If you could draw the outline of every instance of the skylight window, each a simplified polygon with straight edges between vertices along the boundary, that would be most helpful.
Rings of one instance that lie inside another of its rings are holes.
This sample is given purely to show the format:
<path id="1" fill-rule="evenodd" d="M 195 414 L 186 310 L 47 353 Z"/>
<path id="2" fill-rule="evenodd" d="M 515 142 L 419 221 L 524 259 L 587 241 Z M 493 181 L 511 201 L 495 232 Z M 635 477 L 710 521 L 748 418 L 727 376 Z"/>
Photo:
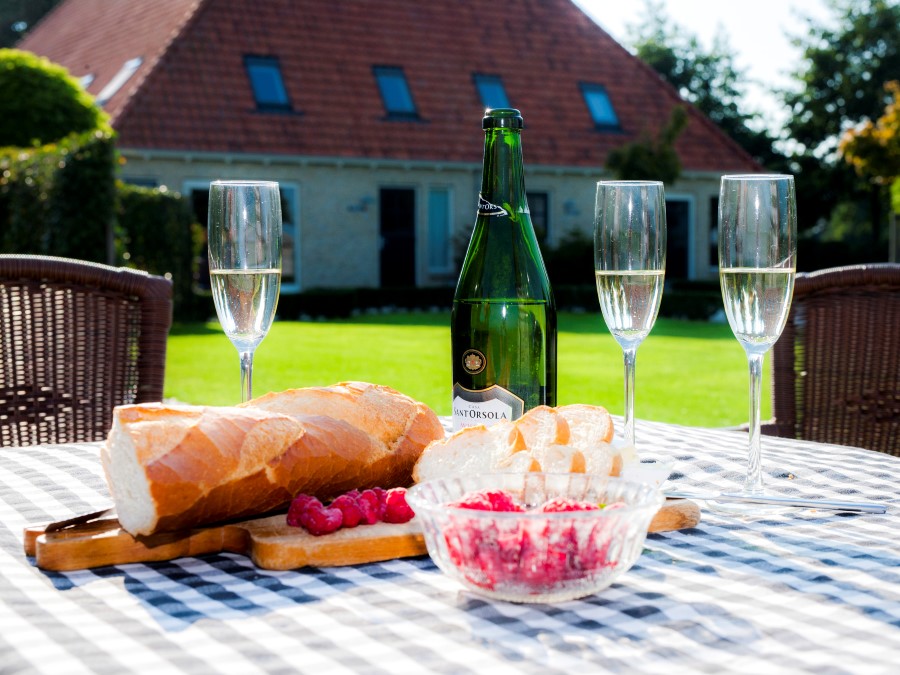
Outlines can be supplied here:
<path id="1" fill-rule="evenodd" d="M 270 57 L 245 56 L 244 61 L 258 110 L 290 110 L 291 106 L 284 83 L 278 58 Z"/>
<path id="2" fill-rule="evenodd" d="M 478 93 L 483 105 L 487 108 L 509 108 L 510 104 L 502 80 L 499 76 L 475 74 L 474 79 Z"/>
<path id="3" fill-rule="evenodd" d="M 582 83 L 581 88 L 585 101 L 596 127 L 604 129 L 619 129 L 619 121 L 606 90 L 602 85 Z"/>
<path id="4" fill-rule="evenodd" d="M 110 81 L 100 92 L 97 96 L 96 102 L 100 106 L 104 105 L 118 92 L 137 70 L 140 66 L 142 62 L 142 57 L 137 57 L 127 61 Z"/>
<path id="5" fill-rule="evenodd" d="M 405 76 L 402 68 L 397 67 L 375 66 L 373 70 L 388 117 L 395 118 L 414 118 L 419 117 Z"/>

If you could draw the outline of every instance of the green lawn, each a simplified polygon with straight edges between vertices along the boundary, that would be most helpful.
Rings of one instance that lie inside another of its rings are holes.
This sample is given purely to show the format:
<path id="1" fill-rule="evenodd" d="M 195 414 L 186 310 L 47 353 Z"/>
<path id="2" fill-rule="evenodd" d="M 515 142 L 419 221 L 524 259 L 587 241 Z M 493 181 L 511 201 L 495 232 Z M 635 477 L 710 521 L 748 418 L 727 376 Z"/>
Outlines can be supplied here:
<path id="1" fill-rule="evenodd" d="M 448 314 L 402 313 L 326 322 L 276 322 L 255 355 L 254 392 L 258 395 L 267 391 L 326 384 L 352 379 L 386 384 L 430 405 L 440 415 L 450 414 L 450 368 Z M 748 375 L 745 355 L 727 325 L 660 319 L 638 352 L 636 378 L 636 417 L 691 425 L 724 426 L 747 422 Z M 614 415 L 623 413 L 623 371 L 621 350 L 609 334 L 598 311 L 597 315 L 562 313 L 559 318 L 559 403 L 589 403 L 605 405 Z M 216 323 L 175 325 L 169 341 L 165 397 L 198 404 L 230 405 L 240 401 L 238 354 Z M 768 397 L 763 396 L 763 420 L 771 414 Z"/>

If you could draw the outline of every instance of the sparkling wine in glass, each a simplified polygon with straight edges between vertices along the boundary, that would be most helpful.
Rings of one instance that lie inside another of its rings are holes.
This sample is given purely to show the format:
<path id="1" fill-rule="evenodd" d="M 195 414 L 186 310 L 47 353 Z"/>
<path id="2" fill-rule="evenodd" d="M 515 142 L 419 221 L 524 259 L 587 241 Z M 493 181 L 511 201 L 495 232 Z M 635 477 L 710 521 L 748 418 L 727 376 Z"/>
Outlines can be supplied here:
<path id="1" fill-rule="evenodd" d="M 243 181 L 215 181 L 210 184 L 208 222 L 208 238 L 210 279 L 215 306 L 222 328 L 240 354 L 242 401 L 252 398 L 252 366 L 254 352 L 267 333 L 273 320 L 280 290 L 282 259 L 282 219 L 279 187 L 277 182 Z"/>
<path id="2" fill-rule="evenodd" d="M 760 494 L 764 492 L 761 465 L 760 430 L 760 389 L 764 355 L 778 339 L 787 321 L 793 290 L 796 267 L 797 227 L 795 191 L 793 177 L 788 175 L 750 174 L 723 176 L 721 180 L 719 208 L 719 268 L 720 282 L 727 318 L 734 334 L 746 352 L 750 373 L 750 428 L 748 469 L 743 488 L 747 494 Z"/>
<path id="3" fill-rule="evenodd" d="M 625 443 L 631 447 L 635 444 L 634 421 L 634 387 L 636 351 L 651 329 L 656 319 L 662 295 L 666 254 L 666 224 L 664 187 L 660 181 L 600 181 L 597 185 L 594 230 L 596 286 L 603 316 L 609 330 L 623 350 L 625 369 Z"/>

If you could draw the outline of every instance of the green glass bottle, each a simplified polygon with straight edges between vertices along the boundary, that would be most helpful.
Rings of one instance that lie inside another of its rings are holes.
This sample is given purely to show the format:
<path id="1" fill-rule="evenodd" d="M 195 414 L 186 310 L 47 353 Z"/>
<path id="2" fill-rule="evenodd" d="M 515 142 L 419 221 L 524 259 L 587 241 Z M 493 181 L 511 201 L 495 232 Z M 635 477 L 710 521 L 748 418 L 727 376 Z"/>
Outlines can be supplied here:
<path id="1" fill-rule="evenodd" d="M 451 333 L 453 368 L 453 415 L 455 428 L 518 419 L 525 411 L 540 405 L 556 406 L 556 310 L 548 278 L 534 231 L 526 198 L 521 141 L 523 118 L 516 109 L 488 109 L 483 119 L 485 138 L 482 182 L 476 220 L 455 293 L 451 318 Z"/>

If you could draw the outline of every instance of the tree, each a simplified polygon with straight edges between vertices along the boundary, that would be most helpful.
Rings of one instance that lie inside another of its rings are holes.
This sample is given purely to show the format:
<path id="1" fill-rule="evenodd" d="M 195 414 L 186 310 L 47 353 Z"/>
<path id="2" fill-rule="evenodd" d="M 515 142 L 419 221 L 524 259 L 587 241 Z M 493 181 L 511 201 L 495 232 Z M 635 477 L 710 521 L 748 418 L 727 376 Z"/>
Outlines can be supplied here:
<path id="1" fill-rule="evenodd" d="M 892 101 L 886 106 L 882 115 L 877 121 L 866 120 L 862 125 L 846 132 L 839 143 L 839 151 L 844 160 L 851 164 L 860 176 L 867 178 L 880 185 L 891 184 L 900 177 L 900 82 L 894 81 L 885 84 L 885 89 L 893 95 Z"/>
<path id="2" fill-rule="evenodd" d="M 896 0 L 829 0 L 834 15 L 831 21 L 819 23 L 807 18 L 805 34 L 795 38 L 794 42 L 804 53 L 794 77 L 800 87 L 783 94 L 793 114 L 786 127 L 796 146 L 791 157 L 791 171 L 798 176 L 798 209 L 811 222 L 830 219 L 841 202 L 866 200 L 866 209 L 843 209 L 844 213 L 862 213 L 868 222 L 857 222 L 851 228 L 845 223 L 843 229 L 856 232 L 856 238 L 869 238 L 874 245 L 880 245 L 885 194 L 879 185 L 858 178 L 847 163 L 839 161 L 837 150 L 841 133 L 863 122 L 877 118 L 891 98 L 883 85 L 900 74 L 900 2 Z"/>
<path id="3" fill-rule="evenodd" d="M 818 156 L 824 158 L 835 150 L 841 133 L 865 118 L 875 119 L 889 102 L 890 94 L 883 89 L 884 83 L 896 78 L 900 70 L 900 3 L 895 0 L 829 0 L 835 20 L 822 25 L 807 19 L 807 35 L 793 39 L 803 51 L 803 58 L 794 76 L 801 88 L 785 93 L 784 100 L 791 108 L 793 114 L 788 126 L 791 138 Z"/>
<path id="4" fill-rule="evenodd" d="M 0 0 L 0 48 L 13 46 L 27 31 L 60 2 L 60 0 Z"/>
<path id="5" fill-rule="evenodd" d="M 620 180 L 633 180 L 644 179 L 657 180 L 670 184 L 677 180 L 681 170 L 681 164 L 674 147 L 675 142 L 688 123 L 688 117 L 684 108 L 680 106 L 674 108 L 668 122 L 655 139 L 646 136 L 638 140 L 619 147 L 609 153 L 605 166 Z"/>
<path id="6" fill-rule="evenodd" d="M 762 126 L 759 113 L 744 111 L 740 105 L 744 95 L 742 84 L 744 76 L 736 67 L 725 35 L 721 34 L 716 38 L 711 51 L 705 51 L 696 36 L 673 22 L 665 12 L 661 3 L 647 0 L 644 9 L 645 23 L 630 27 L 632 46 L 637 56 L 649 65 L 677 90 L 682 98 L 691 103 L 713 121 L 716 125 L 762 164 L 775 167 L 783 165 L 784 157 L 774 150 L 772 137 Z"/>

